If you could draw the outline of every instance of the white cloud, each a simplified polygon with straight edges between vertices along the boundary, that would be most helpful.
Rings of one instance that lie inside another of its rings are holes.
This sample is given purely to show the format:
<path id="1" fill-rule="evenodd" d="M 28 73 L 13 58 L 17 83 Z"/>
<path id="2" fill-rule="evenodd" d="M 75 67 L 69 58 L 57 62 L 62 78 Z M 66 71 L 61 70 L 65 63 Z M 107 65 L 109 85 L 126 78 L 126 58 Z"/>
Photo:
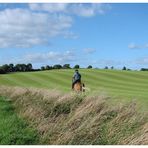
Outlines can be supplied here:
<path id="1" fill-rule="evenodd" d="M 31 3 L 33 4 L 29 4 L 30 9 L 36 11 L 44 11 L 52 13 L 59 12 L 65 12 L 65 11 L 67 8 L 68 4 L 66 3 L 55 3 L 57 4 L 51 3 L 41 3 L 43 4 L 35 3 Z"/>
<path id="2" fill-rule="evenodd" d="M 148 42 L 146 45 L 145 43 L 145 48 L 148 48 Z"/>
<path id="3" fill-rule="evenodd" d="M 110 9 L 111 9 L 111 6 L 107 4 L 100 4 L 96 3 L 86 4 L 74 4 L 60 3 L 56 4 L 52 3 L 48 4 L 44 3 L 45 4 L 29 4 L 30 9 L 36 11 L 43 11 L 51 13 L 62 13 L 75 15 L 85 17 L 89 17 L 99 14 L 103 14 Z"/>
<path id="4" fill-rule="evenodd" d="M 130 43 L 128 46 L 129 49 L 141 49 L 142 47 L 138 45 L 137 45 L 134 43 Z"/>
<path id="5" fill-rule="evenodd" d="M 77 34 L 69 31 L 66 33 L 65 31 L 64 38 L 67 39 L 78 39 L 79 37 Z"/>
<path id="6" fill-rule="evenodd" d="M 36 12 L 38 13 L 23 9 L 7 9 L 0 11 L 0 48 L 8 48 L 19 47 L 17 48 L 25 47 L 29 47 L 37 45 L 48 44 L 49 44 L 49 38 L 61 35 L 63 36 L 69 32 L 69 29 L 72 25 L 73 21 L 71 17 L 69 16 L 62 15 L 58 14 L 51 15 L 46 13 Z"/>
<path id="7" fill-rule="evenodd" d="M 143 49 L 148 48 L 148 44 L 140 45 L 134 43 L 130 43 L 128 46 L 129 49 Z"/>
<path id="8" fill-rule="evenodd" d="M 148 57 L 141 57 L 143 58 L 139 58 L 135 60 L 135 63 L 141 65 L 148 65 Z"/>
<path id="9" fill-rule="evenodd" d="M 1 9 L 0 12 L 0 48 L 29 48 L 34 46 L 43 45 L 48 45 L 50 41 L 50 39 L 57 36 L 61 36 L 65 38 L 77 39 L 79 35 L 77 35 L 70 30 L 72 26 L 73 22 L 73 15 L 76 15 L 86 17 L 90 17 L 99 14 L 103 14 L 109 9 L 109 5 L 101 4 L 75 4 L 59 3 L 55 4 L 53 3 L 47 4 L 41 3 L 43 4 L 29 4 L 29 9 L 27 8 L 16 8 L 16 7 Z"/>
<path id="10" fill-rule="evenodd" d="M 102 14 L 101 15 L 105 13 L 107 13 L 105 12 L 111 8 L 109 5 L 105 4 L 88 4 L 90 5 L 84 4 L 75 4 L 71 5 L 71 6 L 69 10 L 70 12 L 76 15 L 84 17 L 90 17 L 100 14 L 98 15 Z"/>
<path id="11" fill-rule="evenodd" d="M 90 54 L 95 52 L 96 50 L 92 48 L 85 48 L 84 51 L 85 53 Z"/>
<path id="12" fill-rule="evenodd" d="M 32 63 L 43 63 L 45 62 L 58 63 L 62 64 L 76 60 L 75 54 L 71 51 L 67 51 L 63 53 L 61 52 L 55 52 L 51 51 L 47 53 L 38 53 L 25 55 L 21 60 L 26 62 L 27 63 L 31 62 Z"/>
<path id="13" fill-rule="evenodd" d="M 103 59 L 105 60 L 100 60 L 97 62 L 106 66 L 117 66 L 125 64 L 125 62 L 117 60 L 109 59 Z"/>

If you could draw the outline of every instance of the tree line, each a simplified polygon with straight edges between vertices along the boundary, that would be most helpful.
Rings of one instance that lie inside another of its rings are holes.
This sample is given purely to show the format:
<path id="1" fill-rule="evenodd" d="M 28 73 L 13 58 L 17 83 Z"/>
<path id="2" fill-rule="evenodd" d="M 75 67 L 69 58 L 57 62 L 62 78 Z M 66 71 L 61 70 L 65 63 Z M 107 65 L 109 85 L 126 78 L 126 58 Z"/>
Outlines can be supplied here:
<path id="1" fill-rule="evenodd" d="M 3 74 L 13 72 L 22 72 L 33 71 L 33 68 L 31 63 L 27 63 L 29 64 L 15 64 L 17 65 L 11 64 L 5 64 L 1 66 L 0 67 L 0 74 Z"/>
<path id="2" fill-rule="evenodd" d="M 34 69 L 31 63 L 27 63 L 29 64 L 15 64 L 17 65 L 11 64 L 5 64 L 1 66 L 0 67 L 0 74 L 4 74 L 14 72 L 22 72 L 37 71 L 49 70 L 56 69 L 70 69 L 75 68 L 73 69 L 78 69 L 81 67 L 78 65 L 73 66 L 75 67 L 71 67 L 70 64 L 66 64 L 62 65 L 58 64 L 52 66 L 46 65 L 47 66 L 42 66 L 42 67 L 38 69 Z M 90 64 L 87 68 L 89 69 L 93 67 L 91 65 Z"/>
<path id="3" fill-rule="evenodd" d="M 37 71 L 51 70 L 54 69 L 78 69 L 80 68 L 80 64 L 79 66 L 78 64 L 73 67 L 70 66 L 70 64 L 63 64 L 65 65 L 56 64 L 52 66 L 48 65 L 44 66 L 40 66 L 42 67 L 38 69 L 34 69 L 31 63 L 25 64 L 17 64 L 15 65 L 11 63 L 12 64 L 5 64 L 1 66 L 0 67 L 0 74 L 4 74 L 14 72 L 22 72 Z M 104 69 L 114 69 L 114 67 L 113 66 L 109 68 L 108 66 L 105 66 Z M 139 70 L 144 71 L 148 71 L 148 68 L 142 68 Z M 128 70 L 128 71 L 132 69 L 126 68 L 125 66 L 121 69 L 124 70 Z M 87 67 L 85 68 L 89 69 L 94 68 L 90 65 Z"/>

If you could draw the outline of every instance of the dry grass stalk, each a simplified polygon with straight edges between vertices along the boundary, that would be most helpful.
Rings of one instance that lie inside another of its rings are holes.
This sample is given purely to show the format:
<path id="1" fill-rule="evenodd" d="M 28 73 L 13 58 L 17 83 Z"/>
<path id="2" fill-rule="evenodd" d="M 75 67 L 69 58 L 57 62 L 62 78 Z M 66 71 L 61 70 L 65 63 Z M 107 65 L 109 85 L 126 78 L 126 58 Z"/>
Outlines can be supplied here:
<path id="1" fill-rule="evenodd" d="M 52 91 L 41 89 L 28 88 L 12 87 L 8 87 L 4 86 L 0 88 L 0 95 L 5 96 L 12 100 L 19 114 L 28 120 L 28 122 L 38 130 L 41 136 L 40 142 L 43 144 L 107 144 L 148 144 L 148 134 L 147 113 L 143 115 L 137 112 L 136 105 L 134 102 L 124 105 L 116 105 L 116 107 L 112 107 L 107 104 L 107 99 L 108 97 L 104 95 L 100 96 L 88 96 L 73 94 L 63 94 L 60 92 L 53 90 Z"/>

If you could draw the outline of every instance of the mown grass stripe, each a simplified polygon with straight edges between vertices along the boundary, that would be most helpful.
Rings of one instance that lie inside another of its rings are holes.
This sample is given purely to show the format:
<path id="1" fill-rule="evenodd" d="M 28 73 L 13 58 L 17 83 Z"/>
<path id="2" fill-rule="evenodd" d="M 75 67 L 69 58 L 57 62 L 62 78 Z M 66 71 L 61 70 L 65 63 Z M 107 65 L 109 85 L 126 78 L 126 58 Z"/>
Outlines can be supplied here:
<path id="1" fill-rule="evenodd" d="M 130 81 L 129 83 L 128 79 L 126 82 L 124 78 L 123 80 L 121 76 L 119 81 L 117 78 L 116 80 L 116 76 L 114 77 L 109 77 L 105 75 L 97 75 L 93 73 L 91 73 L 87 71 L 83 73 L 83 72 L 82 70 L 83 79 L 84 77 L 83 81 L 92 80 L 90 81 L 96 80 L 94 81 L 99 81 L 99 82 L 103 81 L 103 83 L 112 83 L 113 81 L 113 84 L 122 85 L 130 86 L 131 87 L 135 87 L 135 86 L 140 88 L 144 86 L 145 88 L 148 87 L 148 83 L 138 83 L 134 81 Z M 61 74 L 69 76 L 70 75 L 63 72 L 62 74 L 60 71 L 59 75 L 61 75 Z"/>
<path id="2" fill-rule="evenodd" d="M 81 69 L 79 70 L 82 76 L 82 81 L 85 83 L 86 87 L 87 87 L 94 91 L 105 89 L 110 92 L 117 94 L 121 93 L 122 92 L 126 97 L 128 93 L 135 95 L 141 94 L 142 95 L 148 97 L 148 90 L 147 92 L 148 84 L 148 77 L 147 73 L 140 72 L 134 71 L 128 71 L 108 70 L 101 70 L 91 69 L 93 70 L 87 69 Z M 71 86 L 72 78 L 74 71 L 73 69 L 67 70 L 54 70 L 34 72 L 18 73 L 4 75 L 0 75 L 0 85 L 2 85 L 6 84 L 10 85 L 30 87 L 35 87 L 53 89 L 59 89 L 63 91 L 69 91 L 71 90 Z"/>
<path id="3" fill-rule="evenodd" d="M 133 72 L 133 76 L 132 74 L 131 76 L 132 73 L 115 73 L 111 71 L 107 72 L 103 71 L 99 71 L 99 72 L 95 74 L 97 74 L 101 75 L 99 74 L 106 75 L 106 77 L 110 77 L 114 79 L 122 80 L 126 80 L 135 81 L 135 80 L 139 82 L 148 82 L 148 77 L 139 77 L 139 73 L 138 75 L 137 73 L 135 77 Z"/>

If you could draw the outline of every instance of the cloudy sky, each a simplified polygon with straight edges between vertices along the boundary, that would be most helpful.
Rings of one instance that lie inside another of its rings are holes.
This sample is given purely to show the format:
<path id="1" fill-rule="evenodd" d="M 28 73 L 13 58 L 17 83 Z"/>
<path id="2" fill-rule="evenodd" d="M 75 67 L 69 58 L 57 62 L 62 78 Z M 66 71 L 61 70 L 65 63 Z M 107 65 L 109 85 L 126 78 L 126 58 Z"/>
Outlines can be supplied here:
<path id="1" fill-rule="evenodd" d="M 68 63 L 72 66 L 79 63 L 83 68 L 90 64 L 94 67 L 98 67 L 102 68 L 106 66 L 113 66 L 119 68 L 126 66 L 130 68 L 137 69 L 143 67 L 148 67 L 148 4 L 67 4 L 69 3 L 63 4 L 60 3 L 56 4 L 42 4 L 0 4 L 0 65 L 7 63 L 32 63 L 35 68 L 39 67 L 43 65 L 63 64 Z"/>

